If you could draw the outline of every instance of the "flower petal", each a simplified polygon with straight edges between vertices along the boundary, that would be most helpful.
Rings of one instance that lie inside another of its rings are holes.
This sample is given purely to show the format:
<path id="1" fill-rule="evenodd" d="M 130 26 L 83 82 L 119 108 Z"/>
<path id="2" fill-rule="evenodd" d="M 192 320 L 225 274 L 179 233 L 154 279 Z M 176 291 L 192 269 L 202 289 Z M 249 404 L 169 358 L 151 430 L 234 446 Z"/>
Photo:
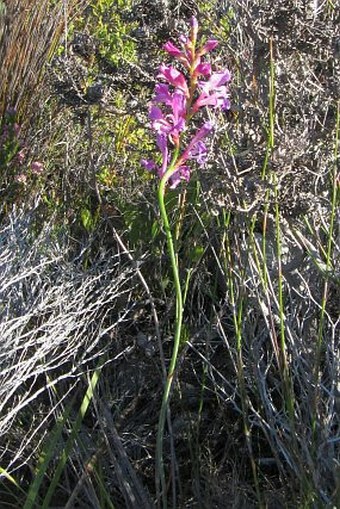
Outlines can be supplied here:
<path id="1" fill-rule="evenodd" d="M 210 77 L 208 81 L 205 82 L 200 80 L 199 85 L 202 90 L 202 91 L 207 93 L 221 86 L 230 81 L 231 77 L 230 71 L 226 68 L 223 72 L 217 73 L 213 73 Z"/>
<path id="2" fill-rule="evenodd" d="M 185 78 L 183 74 L 175 68 L 171 66 L 167 66 L 164 64 L 160 65 L 159 73 L 156 78 L 162 78 L 169 82 L 169 83 L 183 92 L 187 96 L 189 96 L 189 92 L 187 83 Z"/>
<path id="3" fill-rule="evenodd" d="M 155 103 L 159 103 L 170 104 L 172 100 L 172 98 L 171 94 L 169 90 L 169 86 L 163 83 L 157 83 L 155 87 L 155 94 L 156 94 L 152 102 Z"/>
<path id="4" fill-rule="evenodd" d="M 216 48 L 218 44 L 219 44 L 217 40 L 211 39 L 210 38 L 205 44 L 198 52 L 200 56 L 201 56 L 211 51 L 215 48 Z"/>
<path id="5" fill-rule="evenodd" d="M 195 71 L 196 76 L 201 75 L 206 76 L 210 76 L 211 74 L 211 66 L 209 63 L 203 62 L 204 63 L 200 63 L 196 66 Z"/>
<path id="6" fill-rule="evenodd" d="M 204 138 L 209 135 L 212 130 L 213 130 L 213 126 L 212 122 L 208 121 L 203 124 L 203 125 L 197 132 L 192 139 L 183 153 L 180 158 L 180 164 L 184 163 L 187 159 L 195 158 L 199 159 L 199 164 L 203 164 L 204 154 L 206 150 L 205 144 L 201 143 Z"/>
<path id="7" fill-rule="evenodd" d="M 190 178 L 190 169 L 187 165 L 182 165 L 173 173 L 169 180 L 170 188 L 170 189 L 174 189 L 180 184 L 181 180 L 185 180 L 185 181 L 189 182 Z"/>
<path id="8" fill-rule="evenodd" d="M 163 49 L 168 52 L 171 56 L 175 57 L 179 57 L 182 56 L 182 51 L 170 41 L 169 41 L 163 45 Z"/>
<path id="9" fill-rule="evenodd" d="M 193 147 L 190 151 L 190 158 L 192 159 L 196 159 L 197 163 L 201 166 L 202 166 L 206 163 L 207 157 L 207 148 L 205 144 L 200 140 L 193 146 Z"/>
<path id="10" fill-rule="evenodd" d="M 156 120 L 161 119 L 163 118 L 163 114 L 162 110 L 158 107 L 154 106 L 151 106 L 149 113 L 149 119 L 152 120 Z"/>
<path id="11" fill-rule="evenodd" d="M 157 167 L 153 160 L 142 159 L 140 162 L 143 167 L 148 171 L 152 171 L 156 169 Z"/>

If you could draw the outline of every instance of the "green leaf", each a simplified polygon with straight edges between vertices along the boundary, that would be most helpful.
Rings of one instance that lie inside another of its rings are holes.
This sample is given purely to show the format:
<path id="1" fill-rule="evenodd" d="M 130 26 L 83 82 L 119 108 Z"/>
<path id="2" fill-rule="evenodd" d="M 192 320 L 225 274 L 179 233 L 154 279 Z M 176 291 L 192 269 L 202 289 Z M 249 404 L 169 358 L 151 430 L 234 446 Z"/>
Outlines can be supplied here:
<path id="1" fill-rule="evenodd" d="M 89 209 L 85 208 L 84 207 L 81 211 L 81 221 L 84 227 L 87 231 L 91 231 L 91 230 L 93 227 L 93 220 L 92 215 Z"/>
<path id="2" fill-rule="evenodd" d="M 201 258 L 204 253 L 204 247 L 200 245 L 196 245 L 189 253 L 189 258 L 192 263 L 197 263 Z"/>
<path id="3" fill-rule="evenodd" d="M 157 237 L 160 231 L 159 221 L 154 221 L 152 225 L 151 231 L 151 235 L 153 240 Z"/>
<path id="4" fill-rule="evenodd" d="M 4 476 L 4 477 L 18 488 L 20 489 L 20 487 L 16 481 L 4 468 L 0 467 L 0 474 Z M 1 9 L 1 5 L 0 3 L 0 7 Z"/>

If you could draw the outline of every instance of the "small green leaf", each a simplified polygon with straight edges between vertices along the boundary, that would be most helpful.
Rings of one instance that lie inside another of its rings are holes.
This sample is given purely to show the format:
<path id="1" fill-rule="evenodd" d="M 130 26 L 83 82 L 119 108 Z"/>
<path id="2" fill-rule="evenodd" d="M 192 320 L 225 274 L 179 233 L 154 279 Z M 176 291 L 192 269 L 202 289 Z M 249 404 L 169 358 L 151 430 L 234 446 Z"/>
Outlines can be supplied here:
<path id="1" fill-rule="evenodd" d="M 91 231 L 91 230 L 93 226 L 93 220 L 92 215 L 89 209 L 85 208 L 84 207 L 81 211 L 81 221 L 84 227 L 87 231 Z"/>
<path id="2" fill-rule="evenodd" d="M 152 224 L 151 233 L 151 235 L 153 240 L 157 237 L 160 231 L 159 223 L 160 222 L 156 221 Z"/>
<path id="3" fill-rule="evenodd" d="M 0 467 L 0 474 L 4 476 L 4 477 L 18 488 L 20 489 L 20 487 L 16 481 L 4 468 Z M 1 3 L 0 6 L 1 8 Z"/>
<path id="4" fill-rule="evenodd" d="M 201 258 L 204 253 L 204 247 L 200 245 L 196 245 L 189 253 L 189 258 L 192 263 L 197 263 Z"/>

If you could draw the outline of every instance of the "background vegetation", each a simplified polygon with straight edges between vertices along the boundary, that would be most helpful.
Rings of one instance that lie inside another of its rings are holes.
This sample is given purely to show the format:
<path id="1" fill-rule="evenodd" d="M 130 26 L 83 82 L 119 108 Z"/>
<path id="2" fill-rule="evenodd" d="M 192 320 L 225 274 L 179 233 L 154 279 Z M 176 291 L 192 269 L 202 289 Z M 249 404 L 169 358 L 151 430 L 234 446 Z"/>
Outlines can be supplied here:
<path id="1" fill-rule="evenodd" d="M 197 14 L 203 35 L 216 37 L 221 43 L 215 53 L 215 66 L 232 70 L 231 112 L 216 113 L 219 127 L 211 142 L 211 159 L 206 169 L 197 171 L 188 186 L 167 194 L 175 231 L 184 281 L 188 280 L 184 332 L 165 444 L 166 465 L 170 472 L 168 499 L 171 508 L 331 508 L 340 506 L 339 412 L 340 408 L 339 318 L 340 284 L 339 178 L 340 84 L 339 4 L 331 1 L 162 0 L 43 0 L 0 2 L 0 370 L 0 508 L 155 508 L 155 445 L 164 371 L 171 353 L 174 312 L 173 288 L 156 199 L 156 180 L 140 168 L 139 159 L 152 156 L 155 146 L 148 129 L 147 112 L 159 63 L 164 59 L 161 44 L 182 34 L 191 15 Z"/>

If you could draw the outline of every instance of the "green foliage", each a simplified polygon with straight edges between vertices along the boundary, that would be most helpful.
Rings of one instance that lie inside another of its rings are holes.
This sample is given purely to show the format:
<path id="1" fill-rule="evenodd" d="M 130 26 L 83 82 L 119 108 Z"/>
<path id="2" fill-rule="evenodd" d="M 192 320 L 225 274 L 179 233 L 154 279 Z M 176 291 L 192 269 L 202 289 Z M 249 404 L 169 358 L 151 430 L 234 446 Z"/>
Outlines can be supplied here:
<path id="1" fill-rule="evenodd" d="M 91 233 L 95 228 L 98 221 L 98 214 L 93 214 L 91 210 L 85 206 L 81 209 L 80 213 L 81 221 L 83 226 L 88 233 Z"/>
<path id="2" fill-rule="evenodd" d="M 130 202 L 123 196 L 120 200 L 118 196 L 118 207 L 124 222 L 125 230 L 125 234 L 128 240 L 130 248 L 135 249 L 138 247 L 140 248 L 146 243 L 150 249 L 156 248 L 154 244 L 159 233 L 159 228 L 155 223 L 153 210 L 147 207 L 141 207 L 136 203 Z"/>
<path id="3" fill-rule="evenodd" d="M 91 3 L 91 17 L 89 21 L 90 25 L 87 24 L 87 28 L 93 33 L 98 43 L 98 50 L 100 55 L 111 64 L 117 67 L 126 61 L 133 62 L 137 61 L 136 48 L 136 44 L 131 35 L 131 31 L 137 27 L 137 23 L 127 21 L 124 17 L 131 9 L 132 5 L 132 1 L 108 0 L 100 0 Z"/>
<path id="4" fill-rule="evenodd" d="M 234 10 L 230 7 L 225 15 L 220 18 L 220 23 L 219 27 L 218 34 L 222 39 L 226 39 L 228 38 L 231 31 L 231 24 L 235 16 Z"/>

